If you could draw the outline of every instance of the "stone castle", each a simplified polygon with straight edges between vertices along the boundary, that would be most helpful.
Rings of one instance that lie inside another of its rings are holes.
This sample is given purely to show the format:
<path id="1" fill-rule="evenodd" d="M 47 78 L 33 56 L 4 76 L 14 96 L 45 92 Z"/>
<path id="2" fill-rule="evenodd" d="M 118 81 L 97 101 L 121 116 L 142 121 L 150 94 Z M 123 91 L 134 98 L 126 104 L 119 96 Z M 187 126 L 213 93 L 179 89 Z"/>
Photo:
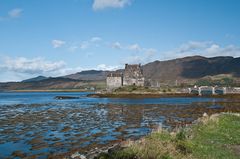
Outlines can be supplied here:
<path id="1" fill-rule="evenodd" d="M 124 73 L 112 73 L 108 74 L 106 82 L 107 82 L 107 85 L 108 89 L 112 89 L 117 88 L 123 86 L 129 86 L 133 85 L 140 86 L 144 86 L 145 78 L 144 80 L 143 71 L 141 65 L 142 64 L 135 64 L 133 65 L 125 64 L 125 68 L 123 72 Z"/>

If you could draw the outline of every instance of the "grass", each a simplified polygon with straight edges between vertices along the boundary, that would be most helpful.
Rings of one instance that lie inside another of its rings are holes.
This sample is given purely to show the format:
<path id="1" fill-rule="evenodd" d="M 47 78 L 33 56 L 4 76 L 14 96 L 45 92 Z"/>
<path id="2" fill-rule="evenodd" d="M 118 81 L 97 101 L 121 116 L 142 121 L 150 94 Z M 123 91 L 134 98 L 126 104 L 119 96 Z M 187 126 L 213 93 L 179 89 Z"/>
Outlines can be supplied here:
<path id="1" fill-rule="evenodd" d="M 152 89 L 148 87 L 138 86 L 133 86 L 135 85 L 131 86 L 126 86 L 118 88 L 113 92 L 117 92 L 115 93 L 123 92 L 157 92 L 157 90 Z"/>
<path id="2" fill-rule="evenodd" d="M 229 113 L 227 114 L 214 115 L 210 117 L 206 116 L 200 119 L 197 123 L 192 125 L 190 128 L 186 128 L 179 130 L 176 132 L 170 132 L 163 130 L 153 133 L 140 140 L 131 143 L 126 146 L 128 147 L 111 153 L 105 154 L 107 153 L 100 154 L 96 159 L 183 159 L 181 158 L 190 159 L 235 159 L 239 158 L 240 146 L 240 114 L 231 114 Z"/>
<path id="3" fill-rule="evenodd" d="M 191 142 L 192 146 L 191 148 L 194 150 L 194 155 L 198 158 L 239 158 L 239 156 L 237 157 L 235 153 L 232 149 L 231 147 L 234 146 L 238 145 L 239 147 L 239 152 L 240 150 L 240 116 L 226 114 L 216 118 L 208 121 L 207 124 L 199 124 L 195 126 L 192 130 L 194 135 L 193 138 L 188 142 Z"/>

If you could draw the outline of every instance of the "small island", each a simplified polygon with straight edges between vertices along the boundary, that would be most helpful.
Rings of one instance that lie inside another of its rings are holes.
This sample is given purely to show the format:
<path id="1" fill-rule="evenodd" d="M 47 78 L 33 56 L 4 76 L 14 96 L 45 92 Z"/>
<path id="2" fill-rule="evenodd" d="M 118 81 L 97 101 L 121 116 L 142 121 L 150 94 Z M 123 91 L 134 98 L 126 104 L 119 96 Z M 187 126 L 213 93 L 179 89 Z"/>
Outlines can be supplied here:
<path id="1" fill-rule="evenodd" d="M 232 86 L 232 80 L 228 79 L 223 75 L 223 82 L 217 83 L 219 79 L 215 81 L 207 80 L 201 80 L 194 83 L 196 84 L 178 85 L 176 82 L 176 85 L 160 84 L 161 83 L 150 78 L 147 79 L 144 75 L 143 67 L 139 64 L 125 64 L 125 69 L 109 73 L 106 78 L 106 89 L 101 90 L 96 93 L 92 93 L 88 95 L 88 97 L 111 98 L 151 98 L 174 97 L 196 97 L 201 96 L 212 97 L 231 98 L 235 98 L 239 97 L 239 88 Z M 216 85 L 220 83 L 220 86 Z"/>

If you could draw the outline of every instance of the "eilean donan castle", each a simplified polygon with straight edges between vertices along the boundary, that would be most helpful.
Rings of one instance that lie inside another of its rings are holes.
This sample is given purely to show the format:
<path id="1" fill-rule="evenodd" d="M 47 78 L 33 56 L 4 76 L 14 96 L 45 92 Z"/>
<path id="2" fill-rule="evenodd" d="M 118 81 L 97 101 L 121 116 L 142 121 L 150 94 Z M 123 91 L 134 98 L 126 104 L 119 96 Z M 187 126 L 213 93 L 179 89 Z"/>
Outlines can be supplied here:
<path id="1" fill-rule="evenodd" d="M 124 73 L 112 73 L 108 74 L 106 82 L 107 82 L 107 85 L 108 89 L 112 89 L 117 88 L 123 86 L 129 86 L 133 85 L 140 86 L 144 86 L 144 80 L 143 71 L 141 65 L 142 64 L 135 64 L 133 65 L 125 64 L 125 68 L 123 72 Z"/>

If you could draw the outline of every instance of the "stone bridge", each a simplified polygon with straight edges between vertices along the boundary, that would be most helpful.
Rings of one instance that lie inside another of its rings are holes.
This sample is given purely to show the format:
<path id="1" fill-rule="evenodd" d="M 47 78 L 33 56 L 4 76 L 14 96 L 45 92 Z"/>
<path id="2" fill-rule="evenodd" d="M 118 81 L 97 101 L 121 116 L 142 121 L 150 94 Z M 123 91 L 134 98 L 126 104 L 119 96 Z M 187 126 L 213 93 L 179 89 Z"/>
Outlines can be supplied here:
<path id="1" fill-rule="evenodd" d="M 226 94 L 227 92 L 227 91 L 226 87 L 222 87 L 214 86 L 216 87 L 210 86 L 199 86 L 201 87 L 188 88 L 189 94 L 198 94 L 199 96 L 204 95 L 213 95 Z"/>

